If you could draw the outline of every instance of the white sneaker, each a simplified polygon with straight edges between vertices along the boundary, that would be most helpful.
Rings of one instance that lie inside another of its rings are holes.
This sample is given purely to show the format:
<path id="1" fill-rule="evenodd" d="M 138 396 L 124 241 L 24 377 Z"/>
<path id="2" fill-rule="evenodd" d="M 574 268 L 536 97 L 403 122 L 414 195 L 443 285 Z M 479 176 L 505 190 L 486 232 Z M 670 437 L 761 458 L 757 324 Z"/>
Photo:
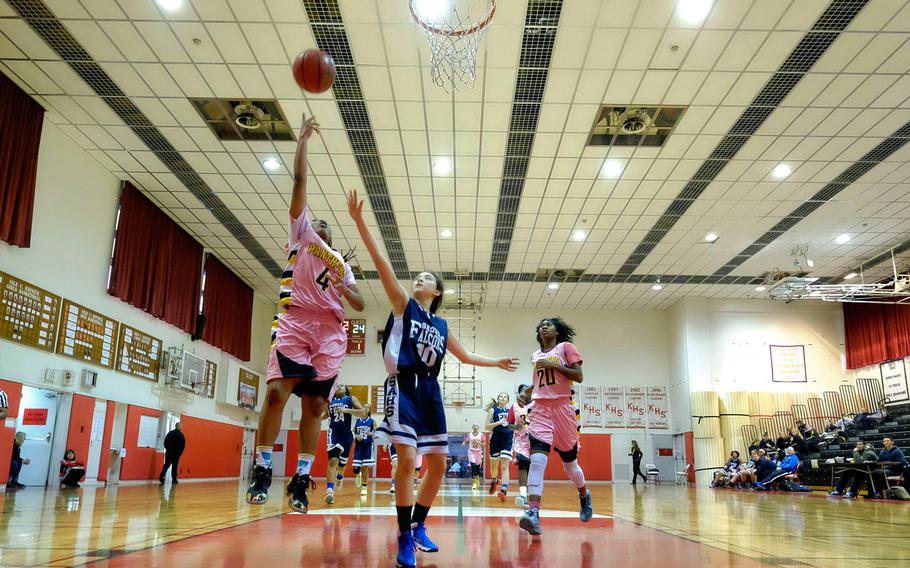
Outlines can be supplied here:
<path id="1" fill-rule="evenodd" d="M 515 500 L 515 504 L 519 507 L 526 509 L 527 509 L 529 504 L 527 498 L 523 496 L 519 495 L 520 496 L 517 496 Z"/>
<path id="2" fill-rule="evenodd" d="M 395 486 L 393 485 L 388 492 L 388 494 L 394 495 L 395 493 Z"/>
<path id="3" fill-rule="evenodd" d="M 334 491 L 329 490 L 331 491 L 327 491 L 325 499 L 326 504 L 333 504 L 334 502 Z"/>

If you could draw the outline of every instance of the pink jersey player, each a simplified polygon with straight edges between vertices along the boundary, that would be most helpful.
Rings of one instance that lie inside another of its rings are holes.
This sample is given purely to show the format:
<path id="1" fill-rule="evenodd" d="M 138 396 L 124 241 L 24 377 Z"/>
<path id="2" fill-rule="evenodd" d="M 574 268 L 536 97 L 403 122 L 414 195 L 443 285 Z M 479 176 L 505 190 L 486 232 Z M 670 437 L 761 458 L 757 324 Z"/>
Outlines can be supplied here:
<path id="1" fill-rule="evenodd" d="M 532 399 L 534 404 L 529 423 L 529 437 L 531 454 L 528 475 L 528 509 L 518 524 L 521 528 L 533 535 L 541 534 L 539 511 L 544 482 L 544 474 L 551 449 L 555 449 L 563 463 L 563 468 L 567 476 L 577 488 L 580 501 L 579 515 L 582 522 L 588 522 L 593 516 L 591 493 L 587 490 L 584 474 L 578 464 L 578 437 L 576 423 L 576 415 L 571 403 L 572 384 L 583 382 L 582 358 L 571 341 L 575 334 L 574 329 L 558 317 L 541 320 L 536 329 L 540 348 L 532 354 L 533 372 L 533 384 L 522 393 L 519 401 L 526 402 L 529 391 L 533 391 Z"/>
<path id="2" fill-rule="evenodd" d="M 479 431 L 479 426 L 477 431 L 470 433 L 465 437 L 468 444 L 468 463 L 481 465 L 483 462 L 483 451 L 485 444 L 485 434 Z"/>
<path id="3" fill-rule="evenodd" d="M 308 217 L 309 211 L 307 206 L 298 217 L 290 219 L 288 250 L 288 262 L 281 281 L 279 305 L 282 310 L 273 320 L 273 348 L 269 360 L 268 381 L 284 378 L 301 378 L 322 381 L 335 378 L 339 371 L 347 348 L 347 336 L 343 327 L 344 311 L 341 293 L 332 281 L 342 281 L 347 287 L 355 284 L 353 273 L 343 257 L 337 252 L 317 233 Z M 333 393 L 329 392 L 326 398 L 331 399 Z"/>
<path id="4" fill-rule="evenodd" d="M 532 402 L 522 406 L 520 402 L 516 402 L 510 409 L 508 417 L 509 424 L 514 424 L 513 451 L 517 461 L 528 461 L 530 454 L 529 427 L 529 414 L 533 404 Z"/>

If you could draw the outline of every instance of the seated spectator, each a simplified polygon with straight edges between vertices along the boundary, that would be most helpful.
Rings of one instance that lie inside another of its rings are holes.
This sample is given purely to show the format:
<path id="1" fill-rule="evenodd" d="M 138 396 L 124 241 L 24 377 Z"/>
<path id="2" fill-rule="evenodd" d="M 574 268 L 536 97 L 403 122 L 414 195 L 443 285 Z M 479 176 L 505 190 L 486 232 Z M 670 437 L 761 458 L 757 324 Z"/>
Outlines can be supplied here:
<path id="1" fill-rule="evenodd" d="M 789 438 L 789 434 L 784 432 L 780 432 L 777 437 L 775 444 L 776 452 L 776 461 L 780 461 L 784 460 L 786 448 L 790 446 Z"/>
<path id="2" fill-rule="evenodd" d="M 727 463 L 722 469 L 715 472 L 714 479 L 712 483 L 712 487 L 724 487 L 728 485 L 733 474 L 739 470 L 741 463 L 739 452 L 733 449 L 730 454 L 730 458 Z"/>
<path id="3" fill-rule="evenodd" d="M 749 485 L 756 480 L 755 476 L 756 470 L 756 465 L 760 458 L 758 449 L 750 450 L 750 460 L 740 466 L 740 468 L 729 477 L 729 485 L 739 488 Z"/>
<path id="4" fill-rule="evenodd" d="M 824 444 L 826 448 L 830 446 L 831 443 L 841 443 L 846 442 L 846 437 L 844 433 L 833 421 L 829 420 L 824 432 L 819 435 L 819 444 Z"/>
<path id="5" fill-rule="evenodd" d="M 61 486 L 65 488 L 79 488 L 79 482 L 83 477 L 85 473 L 85 469 L 83 465 L 76 460 L 75 450 L 69 449 L 65 453 L 64 458 L 61 460 L 59 476 Z"/>
<path id="6" fill-rule="evenodd" d="M 848 498 L 852 498 L 858 495 L 867 476 L 865 472 L 857 468 L 848 468 L 841 475 L 834 490 L 829 493 L 829 496 L 835 497 L 844 496 Z M 859 441 L 856 445 L 853 452 L 853 464 L 860 464 L 877 461 L 877 456 L 872 445 Z M 844 491 L 849 483 L 850 488 L 845 495 Z"/>
<path id="7" fill-rule="evenodd" d="M 766 485 L 771 483 L 781 477 L 794 473 L 797 469 L 799 465 L 799 459 L 794 448 L 792 446 L 785 448 L 786 457 L 775 470 L 755 484 L 759 489 L 764 489 Z"/>
<path id="8" fill-rule="evenodd" d="M 870 413 L 866 419 L 866 423 L 872 427 L 870 428 L 876 428 L 886 420 L 888 416 L 888 412 L 886 407 L 882 403 L 877 411 Z"/>
<path id="9" fill-rule="evenodd" d="M 808 445 L 797 427 L 795 427 L 790 429 L 788 439 L 788 445 L 794 447 L 800 456 L 808 456 L 809 452 Z"/>
<path id="10" fill-rule="evenodd" d="M 853 427 L 857 430 L 867 430 L 875 427 L 875 422 L 870 417 L 870 413 L 868 407 L 864 406 L 859 413 L 855 414 L 853 418 Z"/>
<path id="11" fill-rule="evenodd" d="M 758 449 L 769 451 L 775 447 L 774 441 L 771 438 L 768 432 L 764 432 L 762 439 L 758 445 Z"/>
<path id="12" fill-rule="evenodd" d="M 30 464 L 30 459 L 21 457 L 21 448 L 24 443 L 26 436 L 24 432 L 17 432 L 14 437 L 14 441 L 10 463 L 9 477 L 6 486 L 6 491 L 20 490 L 25 489 L 26 486 L 18 481 L 22 466 Z"/>
<path id="13" fill-rule="evenodd" d="M 900 448 L 895 445 L 890 437 L 883 438 L 884 449 L 879 452 L 878 459 L 879 462 L 884 462 L 884 468 L 872 471 L 872 480 L 874 487 L 874 492 L 870 494 L 867 498 L 872 499 L 882 499 L 882 493 L 887 486 L 886 476 L 900 476 L 908 466 L 908 462 L 904 454 Z"/>
<path id="14" fill-rule="evenodd" d="M 767 478 L 770 474 L 774 472 L 776 468 L 775 464 L 770 460 L 765 450 L 758 450 L 758 459 L 755 463 L 755 479 L 758 480 Z"/>
<path id="15" fill-rule="evenodd" d="M 819 451 L 819 436 L 817 431 L 802 420 L 796 420 L 796 426 L 806 443 L 808 447 L 809 452 L 815 452 Z"/>

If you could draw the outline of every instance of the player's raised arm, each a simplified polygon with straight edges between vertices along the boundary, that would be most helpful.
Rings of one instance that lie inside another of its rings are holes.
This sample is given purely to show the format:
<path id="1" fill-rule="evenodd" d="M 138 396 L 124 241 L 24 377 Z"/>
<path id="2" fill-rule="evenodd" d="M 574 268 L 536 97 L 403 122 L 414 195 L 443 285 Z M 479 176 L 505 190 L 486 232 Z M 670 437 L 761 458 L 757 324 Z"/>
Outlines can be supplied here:
<path id="1" fill-rule="evenodd" d="M 298 218 L 304 210 L 307 202 L 306 198 L 307 166 L 307 151 L 308 141 L 314 132 L 319 132 L 319 126 L 313 117 L 307 119 L 305 113 L 303 116 L 303 122 L 298 140 L 298 146 L 296 152 L 294 164 L 294 180 L 289 210 L 290 216 L 294 219 Z"/>
<path id="2" fill-rule="evenodd" d="M 406 290 L 399 282 L 389 261 L 382 253 L 378 244 L 366 225 L 362 215 L 363 207 L 363 201 L 358 199 L 357 191 L 350 191 L 348 197 L 348 205 L 349 213 L 356 225 L 362 239 L 376 267 L 386 293 L 392 305 L 392 312 L 396 317 L 402 315 L 408 303 L 409 296 Z"/>
<path id="3" fill-rule="evenodd" d="M 449 329 L 447 336 L 448 351 L 463 363 L 484 367 L 498 367 L 506 371 L 514 372 L 517 368 L 520 361 L 516 358 L 507 357 L 499 358 L 491 358 L 467 351 L 460 343 Z"/>

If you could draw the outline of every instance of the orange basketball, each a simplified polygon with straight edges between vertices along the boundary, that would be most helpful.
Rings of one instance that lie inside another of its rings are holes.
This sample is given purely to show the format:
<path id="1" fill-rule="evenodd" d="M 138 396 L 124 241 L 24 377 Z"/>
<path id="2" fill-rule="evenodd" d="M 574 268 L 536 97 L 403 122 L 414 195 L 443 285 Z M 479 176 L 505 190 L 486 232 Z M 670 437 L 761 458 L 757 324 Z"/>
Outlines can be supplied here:
<path id="1" fill-rule="evenodd" d="M 332 86 L 336 73 L 333 59 L 329 54 L 317 49 L 309 49 L 297 55 L 292 66 L 294 79 L 303 90 L 313 93 L 321 93 L 327 90 Z"/>

